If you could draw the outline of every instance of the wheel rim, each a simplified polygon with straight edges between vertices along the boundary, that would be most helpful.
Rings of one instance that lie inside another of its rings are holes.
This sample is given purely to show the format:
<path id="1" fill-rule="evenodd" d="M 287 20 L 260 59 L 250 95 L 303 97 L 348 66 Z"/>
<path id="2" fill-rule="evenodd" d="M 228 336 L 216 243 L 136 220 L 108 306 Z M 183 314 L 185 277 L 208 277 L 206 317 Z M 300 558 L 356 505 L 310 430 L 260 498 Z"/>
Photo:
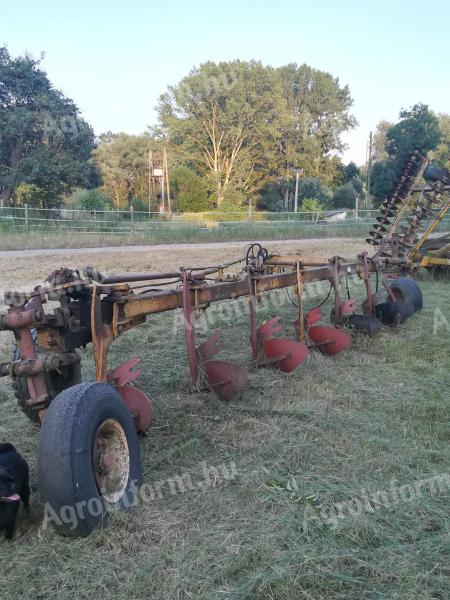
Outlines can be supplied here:
<path id="1" fill-rule="evenodd" d="M 129 450 L 126 436 L 122 427 L 119 422 L 113 419 L 107 419 L 100 424 L 95 434 L 93 449 L 93 466 L 96 483 L 99 494 L 109 503 L 115 503 L 119 501 L 125 492 L 128 483 L 130 466 Z"/>

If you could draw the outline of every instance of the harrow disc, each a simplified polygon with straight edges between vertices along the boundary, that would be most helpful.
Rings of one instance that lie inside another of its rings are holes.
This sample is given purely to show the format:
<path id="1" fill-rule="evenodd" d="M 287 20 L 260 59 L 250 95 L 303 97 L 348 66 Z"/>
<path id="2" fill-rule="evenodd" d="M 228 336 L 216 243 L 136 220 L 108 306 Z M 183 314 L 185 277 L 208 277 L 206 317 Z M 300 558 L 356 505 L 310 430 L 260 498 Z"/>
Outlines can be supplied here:
<path id="1" fill-rule="evenodd" d="M 227 402 L 231 401 L 240 394 L 246 385 L 248 379 L 246 370 L 241 367 L 225 361 L 209 360 L 204 363 L 206 378 L 208 385 L 215 394 L 222 400 Z"/>
<path id="2" fill-rule="evenodd" d="M 286 373 L 290 373 L 302 363 L 305 361 L 309 354 L 307 346 L 302 342 L 280 338 L 272 338 L 264 341 L 264 355 L 280 370 Z"/>
<path id="3" fill-rule="evenodd" d="M 333 355 L 351 347 L 352 339 L 348 333 L 342 330 L 328 326 L 314 326 L 309 329 L 308 334 L 312 342 L 324 353 L 329 355 Z"/>

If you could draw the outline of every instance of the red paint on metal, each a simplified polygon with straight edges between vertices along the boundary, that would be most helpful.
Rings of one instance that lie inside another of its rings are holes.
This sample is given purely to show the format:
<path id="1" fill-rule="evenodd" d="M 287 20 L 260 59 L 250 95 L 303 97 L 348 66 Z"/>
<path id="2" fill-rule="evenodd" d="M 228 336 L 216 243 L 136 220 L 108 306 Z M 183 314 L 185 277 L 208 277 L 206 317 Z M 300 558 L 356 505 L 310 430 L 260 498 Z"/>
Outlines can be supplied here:
<path id="1" fill-rule="evenodd" d="M 359 256 L 363 258 L 364 276 L 364 283 L 365 283 L 367 299 L 365 304 L 363 304 L 363 308 L 364 312 L 368 315 L 373 316 L 372 289 L 371 288 L 369 267 L 368 266 L 368 252 L 364 252 Z"/>
<path id="2" fill-rule="evenodd" d="M 184 314 L 185 336 L 186 349 L 188 357 L 188 360 L 192 383 L 197 386 L 198 378 L 198 363 L 197 354 L 195 346 L 195 312 L 192 306 L 190 296 L 190 289 L 188 276 L 187 272 L 183 272 L 182 278 L 183 280 L 183 308 Z"/>
<path id="3" fill-rule="evenodd" d="M 141 363 L 141 359 L 137 357 L 132 357 L 114 369 L 108 372 L 108 381 L 113 382 L 117 386 L 122 386 L 127 384 L 139 378 L 142 374 L 142 369 L 136 369 L 134 370 L 132 369 Z"/>
<path id="4" fill-rule="evenodd" d="M 320 307 L 319 308 L 318 306 L 313 308 L 305 314 L 305 325 L 308 330 L 314 323 L 315 323 L 319 321 L 323 318 L 323 314 Z"/>
<path id="5" fill-rule="evenodd" d="M 322 352 L 329 355 L 332 355 L 351 347 L 352 339 L 348 333 L 342 330 L 333 327 L 325 326 L 314 326 L 309 329 L 308 334 L 312 342 L 319 347 Z"/>
<path id="6" fill-rule="evenodd" d="M 124 385 L 117 388 L 134 419 L 135 425 L 138 432 L 145 433 L 150 426 L 152 419 L 152 403 L 146 394 L 132 385 Z"/>
<path id="7" fill-rule="evenodd" d="M 355 299 L 349 298 L 351 299 L 347 299 L 341 303 L 341 316 L 344 316 L 349 315 L 354 313 L 357 307 L 357 303 Z"/>
<path id="8" fill-rule="evenodd" d="M 247 271 L 249 301 L 250 329 L 250 338 L 253 358 L 257 360 L 258 352 L 258 335 L 257 322 L 256 311 L 257 299 L 254 280 L 252 278 L 250 271 Z"/>
<path id="9" fill-rule="evenodd" d="M 36 361 L 38 358 L 35 343 L 30 329 L 25 325 L 30 322 L 30 317 L 33 313 L 20 308 L 16 308 L 5 317 L 16 323 L 17 329 L 15 333 L 17 345 L 20 355 L 22 361 L 29 359 Z M 45 403 L 48 399 L 48 393 L 43 372 L 39 372 L 26 378 L 30 397 L 31 405 Z"/>
<path id="10" fill-rule="evenodd" d="M 217 331 L 207 340 L 198 346 L 197 352 L 201 360 L 205 362 L 209 360 L 221 351 L 224 347 L 222 340 L 222 333 L 219 331 Z"/>
<path id="11" fill-rule="evenodd" d="M 228 362 L 211 360 L 205 363 L 205 371 L 208 384 L 214 393 L 222 400 L 227 401 L 231 401 L 240 394 L 246 385 L 248 379 L 247 372 L 243 368 Z"/>
<path id="12" fill-rule="evenodd" d="M 280 322 L 281 320 L 281 316 L 275 316 L 261 325 L 257 329 L 257 333 L 258 339 L 262 342 L 272 337 L 276 334 L 281 332 L 283 328 Z"/>
<path id="13" fill-rule="evenodd" d="M 286 339 L 273 338 L 264 341 L 264 353 L 269 360 L 274 361 L 274 365 L 283 372 L 288 373 L 292 371 L 305 361 L 309 353 L 307 346 L 302 342 Z M 277 363 L 276 359 L 279 357 L 281 358 Z"/>

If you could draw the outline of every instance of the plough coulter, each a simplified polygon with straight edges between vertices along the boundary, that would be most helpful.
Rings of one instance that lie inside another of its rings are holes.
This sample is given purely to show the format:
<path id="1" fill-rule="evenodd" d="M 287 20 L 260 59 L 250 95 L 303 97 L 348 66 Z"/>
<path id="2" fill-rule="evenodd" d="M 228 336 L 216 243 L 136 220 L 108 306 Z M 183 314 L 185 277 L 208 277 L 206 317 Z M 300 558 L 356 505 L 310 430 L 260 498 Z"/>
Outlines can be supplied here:
<path id="1" fill-rule="evenodd" d="M 120 365 L 108 365 L 108 350 L 115 339 L 158 313 L 177 310 L 182 312 L 188 369 L 192 390 L 212 391 L 221 401 L 230 402 L 246 392 L 247 368 L 270 368 L 279 370 L 281 378 L 302 366 L 311 352 L 318 351 L 331 356 L 348 349 L 356 332 L 372 336 L 377 334 L 383 323 L 394 327 L 422 308 L 422 294 L 416 282 L 407 275 L 411 264 L 408 251 L 415 243 L 415 220 L 399 233 L 388 233 L 387 223 L 403 205 L 409 189 L 405 183 L 386 203 L 370 238 L 378 250 L 371 258 L 363 251 L 353 263 L 336 256 L 330 258 L 275 254 L 258 243 L 251 244 L 241 260 L 207 267 L 185 267 L 169 272 L 131 272 L 103 275 L 90 266 L 81 271 L 62 268 L 52 273 L 46 281 L 29 293 L 10 292 L 5 295 L 6 313 L 0 317 L 0 329 L 13 331 L 17 346 L 10 362 L 0 364 L 0 375 L 11 377 L 20 406 L 29 418 L 41 424 L 38 460 L 38 472 L 41 494 L 55 528 L 68 535 L 85 535 L 102 523 L 111 507 L 125 509 L 132 504 L 141 482 L 138 434 L 146 433 L 152 421 L 152 403 L 146 392 L 135 386 L 141 372 L 138 358 L 129 357 Z M 196 339 L 196 326 L 201 313 L 217 302 L 237 302 L 240 298 L 248 302 L 248 360 L 246 365 L 237 365 L 219 358 L 225 343 L 219 330 L 200 344 Z M 278 315 L 264 322 L 258 322 L 258 305 L 266 293 L 286 288 L 293 306 L 292 327 L 282 324 Z M 305 310 L 305 287 L 320 281 L 328 281 L 333 305 L 330 320 L 325 323 L 321 305 Z M 93 346 L 96 374 L 96 382 L 81 383 L 79 348 Z M 424 201 L 415 204 L 415 217 L 427 214 L 442 186 L 432 181 Z M 365 297 L 361 307 L 343 288 L 343 283 L 352 276 L 361 282 Z M 76 510 L 77 520 L 63 520 L 68 507 Z M 407 172 L 405 182 L 417 177 L 420 167 Z M 422 159 L 416 154 L 413 163 Z"/>

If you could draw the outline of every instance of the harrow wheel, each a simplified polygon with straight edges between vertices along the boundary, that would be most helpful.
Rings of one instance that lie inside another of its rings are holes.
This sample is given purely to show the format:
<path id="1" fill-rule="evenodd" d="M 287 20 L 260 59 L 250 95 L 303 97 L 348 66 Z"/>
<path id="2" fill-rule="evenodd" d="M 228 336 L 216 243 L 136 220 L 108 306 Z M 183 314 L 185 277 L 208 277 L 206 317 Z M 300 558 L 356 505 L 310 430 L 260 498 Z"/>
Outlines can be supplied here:
<path id="1" fill-rule="evenodd" d="M 71 365 L 65 366 L 58 371 L 47 371 L 45 374 L 46 387 L 50 398 L 53 398 L 65 389 L 74 386 L 82 381 L 80 362 Z M 32 422 L 40 424 L 39 413 L 27 404 L 30 397 L 26 377 L 12 377 L 12 384 L 19 408 Z M 16 344 L 14 343 L 11 360 L 14 362 L 20 360 L 20 353 Z M 38 353 L 39 351 L 36 329 L 31 330 L 33 340 Z"/>
<path id="2" fill-rule="evenodd" d="M 140 454 L 137 434 L 131 414 L 117 391 L 110 385 L 102 383 L 84 383 L 65 390 L 54 399 L 46 413 L 40 433 L 38 453 L 38 474 L 42 499 L 45 504 L 45 519 L 61 533 L 71 537 L 85 536 L 106 522 L 109 510 L 126 510 L 135 504 L 137 491 L 141 482 Z"/>

